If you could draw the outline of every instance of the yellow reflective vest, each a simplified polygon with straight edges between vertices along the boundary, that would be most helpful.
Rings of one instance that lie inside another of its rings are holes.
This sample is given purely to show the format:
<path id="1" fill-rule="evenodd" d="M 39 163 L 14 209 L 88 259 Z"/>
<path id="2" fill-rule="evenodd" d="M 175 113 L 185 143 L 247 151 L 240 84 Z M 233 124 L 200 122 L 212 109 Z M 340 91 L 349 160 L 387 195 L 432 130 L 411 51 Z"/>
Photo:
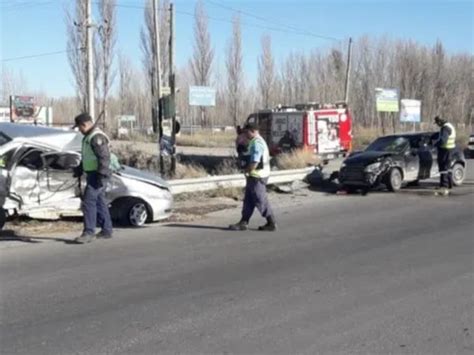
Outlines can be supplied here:
<path id="1" fill-rule="evenodd" d="M 99 166 L 97 157 L 94 152 L 91 145 L 91 141 L 93 137 L 99 134 L 103 135 L 109 143 L 109 139 L 105 133 L 96 127 L 92 132 L 84 137 L 82 143 L 82 167 L 84 172 L 93 172 L 97 171 Z"/>
<path id="2" fill-rule="evenodd" d="M 448 149 L 453 149 L 455 148 L 456 136 L 456 131 L 453 125 L 449 123 L 446 123 L 442 126 L 445 127 L 449 127 L 451 131 L 451 132 L 445 144 L 442 145 L 441 148 Z"/>
<path id="3" fill-rule="evenodd" d="M 270 156 L 268 147 L 265 141 L 261 136 L 257 136 L 250 141 L 248 150 L 250 154 L 257 144 L 264 148 L 263 149 L 262 157 L 260 161 L 261 162 L 257 162 L 257 168 L 253 170 L 248 174 L 250 175 L 248 176 L 263 179 L 269 178 L 271 169 L 270 164 Z"/>

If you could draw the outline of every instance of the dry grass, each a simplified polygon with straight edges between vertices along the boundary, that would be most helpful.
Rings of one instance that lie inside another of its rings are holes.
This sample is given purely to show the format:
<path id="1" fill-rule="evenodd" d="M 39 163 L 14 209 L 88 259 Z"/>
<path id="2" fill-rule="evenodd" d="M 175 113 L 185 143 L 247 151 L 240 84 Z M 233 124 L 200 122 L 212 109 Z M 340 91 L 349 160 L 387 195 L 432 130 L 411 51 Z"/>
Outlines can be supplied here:
<path id="1" fill-rule="evenodd" d="M 187 164 L 177 163 L 176 166 L 176 171 L 174 177 L 173 175 L 173 179 L 181 179 L 198 178 L 205 177 L 209 175 L 205 169 L 201 166 L 197 164 Z"/>
<path id="2" fill-rule="evenodd" d="M 285 153 L 281 154 L 276 157 L 276 164 L 279 169 L 282 170 L 296 169 L 305 168 L 309 166 L 314 166 L 320 163 L 322 161 L 312 151 L 304 149 L 299 149 L 293 151 L 289 153 Z"/>
<path id="3" fill-rule="evenodd" d="M 376 128 L 354 127 L 353 131 L 353 135 L 352 150 L 356 151 L 364 149 L 374 140 L 381 135 Z"/>
<path id="4" fill-rule="evenodd" d="M 234 132 L 219 132 L 203 131 L 199 131 L 193 134 L 182 134 L 177 137 L 177 145 L 182 146 L 205 147 L 232 147 L 234 144 L 236 136 Z"/>
<path id="5" fill-rule="evenodd" d="M 224 159 L 215 169 L 214 173 L 217 175 L 228 175 L 239 174 L 240 172 L 237 165 L 238 164 L 236 159 Z"/>
<path id="6" fill-rule="evenodd" d="M 134 168 L 146 170 L 155 171 L 158 167 L 158 163 L 157 158 L 150 154 L 142 150 L 138 149 L 132 144 L 117 145 L 113 148 L 113 152 L 118 156 L 120 163 Z"/>

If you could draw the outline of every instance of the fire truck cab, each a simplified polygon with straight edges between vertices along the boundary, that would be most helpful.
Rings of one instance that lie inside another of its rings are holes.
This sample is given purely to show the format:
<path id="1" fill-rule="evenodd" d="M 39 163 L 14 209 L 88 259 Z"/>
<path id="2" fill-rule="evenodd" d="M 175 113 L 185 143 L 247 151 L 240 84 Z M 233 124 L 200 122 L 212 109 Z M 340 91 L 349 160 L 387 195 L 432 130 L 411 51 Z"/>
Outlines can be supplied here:
<path id="1" fill-rule="evenodd" d="M 252 114 L 247 118 L 247 122 L 257 124 L 261 135 L 269 145 L 270 153 L 274 156 L 286 151 L 297 148 L 310 149 L 326 160 L 345 156 L 351 150 L 352 142 L 352 117 L 346 103 L 327 104 L 309 103 L 292 106 L 278 107 L 273 110 L 262 110 Z"/>

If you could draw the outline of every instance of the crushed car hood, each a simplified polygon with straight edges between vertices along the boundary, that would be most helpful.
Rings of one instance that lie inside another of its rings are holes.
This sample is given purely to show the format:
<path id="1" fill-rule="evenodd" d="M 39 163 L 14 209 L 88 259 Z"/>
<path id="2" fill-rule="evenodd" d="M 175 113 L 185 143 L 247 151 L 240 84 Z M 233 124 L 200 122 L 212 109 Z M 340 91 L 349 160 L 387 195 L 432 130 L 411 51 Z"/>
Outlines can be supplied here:
<path id="1" fill-rule="evenodd" d="M 82 136 L 79 132 L 74 131 L 70 129 L 66 130 L 54 128 L 38 126 L 31 126 L 31 125 L 2 122 L 0 125 L 0 132 L 1 132 L 12 140 L 20 138 L 26 139 L 63 151 L 80 151 L 81 148 Z"/>
<path id="2" fill-rule="evenodd" d="M 122 165 L 120 170 L 116 172 L 121 176 L 131 179 L 148 183 L 161 188 L 169 189 L 169 184 L 163 179 L 159 176 L 151 173 L 126 166 Z"/>
<path id="3" fill-rule="evenodd" d="M 388 152 L 368 151 L 364 151 L 359 153 L 358 153 L 346 159 L 344 162 L 347 165 L 364 165 L 372 163 L 378 160 L 378 159 L 390 156 L 394 156 L 396 154 L 394 153 Z"/>

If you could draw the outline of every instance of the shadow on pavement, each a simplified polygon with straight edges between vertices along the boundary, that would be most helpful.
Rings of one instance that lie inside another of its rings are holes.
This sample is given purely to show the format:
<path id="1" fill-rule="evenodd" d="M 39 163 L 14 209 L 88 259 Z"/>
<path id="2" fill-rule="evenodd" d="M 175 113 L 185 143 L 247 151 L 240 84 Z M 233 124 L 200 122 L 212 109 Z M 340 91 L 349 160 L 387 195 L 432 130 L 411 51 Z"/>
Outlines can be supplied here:
<path id="1" fill-rule="evenodd" d="M 42 243 L 44 239 L 45 240 L 48 241 L 48 240 L 52 241 L 63 242 L 66 244 L 78 244 L 72 240 L 69 239 L 59 238 L 33 237 L 28 236 L 18 235 L 15 231 L 9 230 L 3 230 L 1 231 L 0 232 L 0 242 L 11 241 L 17 241 L 27 243 Z"/>
<path id="2" fill-rule="evenodd" d="M 185 224 L 167 224 L 163 226 L 165 227 L 174 228 L 179 228 L 198 229 L 216 230 L 225 231 L 229 231 L 229 228 L 225 227 L 227 228 L 217 226 L 207 225 Z"/>

